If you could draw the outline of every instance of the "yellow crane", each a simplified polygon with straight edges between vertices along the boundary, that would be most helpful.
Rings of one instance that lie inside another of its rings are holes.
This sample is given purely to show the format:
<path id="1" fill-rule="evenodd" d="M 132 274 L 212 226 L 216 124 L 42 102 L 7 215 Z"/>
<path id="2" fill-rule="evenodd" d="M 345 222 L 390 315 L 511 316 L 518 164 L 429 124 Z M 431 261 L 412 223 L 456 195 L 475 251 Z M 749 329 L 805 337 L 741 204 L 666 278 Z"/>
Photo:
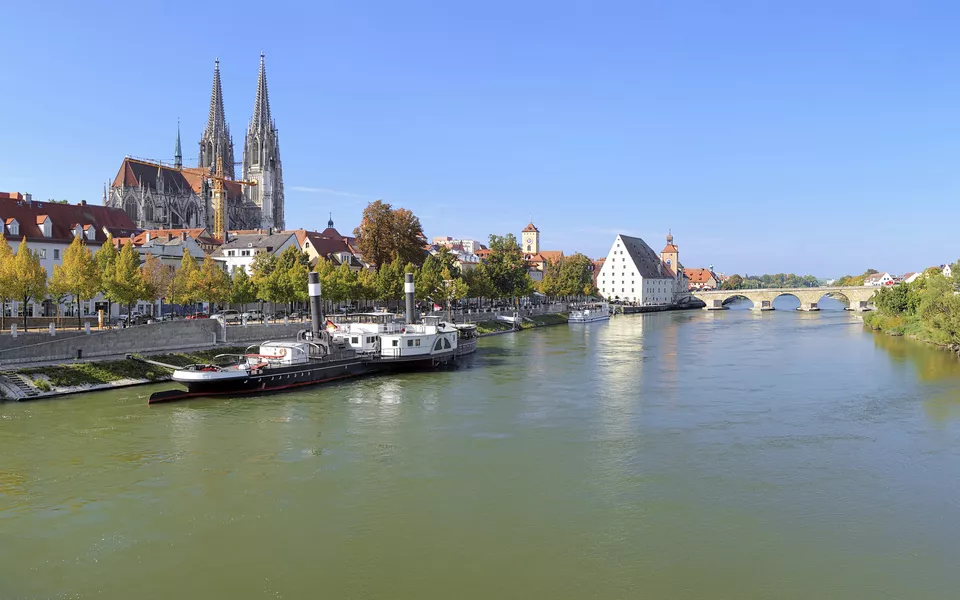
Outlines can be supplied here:
<path id="1" fill-rule="evenodd" d="M 215 235 L 218 235 L 223 243 L 227 241 L 226 236 L 228 228 L 228 218 L 226 206 L 226 198 L 224 192 L 224 181 L 231 181 L 243 185 L 257 186 L 257 181 L 235 180 L 226 178 L 223 173 L 222 157 L 218 156 L 215 174 L 207 176 L 213 180 L 213 193 L 214 225 Z"/>

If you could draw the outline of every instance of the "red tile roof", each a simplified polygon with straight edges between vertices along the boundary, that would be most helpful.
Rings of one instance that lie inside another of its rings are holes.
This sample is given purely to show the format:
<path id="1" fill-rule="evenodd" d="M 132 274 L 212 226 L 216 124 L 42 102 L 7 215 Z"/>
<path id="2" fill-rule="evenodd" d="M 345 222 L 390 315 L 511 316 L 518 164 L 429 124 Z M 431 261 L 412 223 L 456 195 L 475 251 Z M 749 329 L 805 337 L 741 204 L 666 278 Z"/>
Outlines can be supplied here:
<path id="1" fill-rule="evenodd" d="M 296 235 L 301 248 L 306 248 L 308 243 L 320 256 L 327 257 L 334 253 L 345 252 L 355 254 L 347 238 L 340 235 L 334 228 L 328 228 L 321 232 L 314 232 L 301 229 L 293 231 Z M 325 235 L 330 233 L 334 235 Z"/>
<path id="2" fill-rule="evenodd" d="M 712 278 L 715 282 L 719 282 L 718 278 L 709 269 L 703 268 L 690 268 L 683 271 L 691 283 L 702 284 L 708 283 Z"/>
<path id="3" fill-rule="evenodd" d="M 563 251 L 555 251 L 541 250 L 540 255 L 544 260 L 551 261 L 557 261 L 563 258 Z"/>
<path id="4" fill-rule="evenodd" d="M 670 243 L 668 243 L 664 248 L 661 253 L 662 254 L 668 254 L 672 253 L 674 254 L 678 253 L 678 249 L 677 248 L 674 244 Z"/>
<path id="5" fill-rule="evenodd" d="M 130 236 L 137 227 L 124 211 L 97 205 L 83 204 L 66 204 L 10 199 L 9 195 L 5 198 L 0 195 L 0 217 L 6 224 L 15 218 L 20 226 L 19 234 L 15 236 L 4 233 L 8 240 L 18 241 L 24 236 L 30 241 L 55 241 L 69 243 L 74 238 L 74 229 L 77 224 L 85 226 L 92 225 L 95 229 L 95 236 L 91 244 L 105 241 L 106 235 L 102 229 L 106 228 L 117 236 L 125 235 Z M 40 226 L 46 218 L 51 221 L 51 237 L 44 237 Z"/>
<path id="6" fill-rule="evenodd" d="M 531 221 L 522 231 L 523 232 L 539 232 L 539 231 L 534 225 Z"/>
<path id="7" fill-rule="evenodd" d="M 131 238 L 135 246 L 139 246 L 147 242 L 147 234 L 152 239 L 171 237 L 180 237 L 182 233 L 191 238 L 197 239 L 208 235 L 207 229 L 203 228 L 175 229 L 163 229 L 142 230 Z"/>

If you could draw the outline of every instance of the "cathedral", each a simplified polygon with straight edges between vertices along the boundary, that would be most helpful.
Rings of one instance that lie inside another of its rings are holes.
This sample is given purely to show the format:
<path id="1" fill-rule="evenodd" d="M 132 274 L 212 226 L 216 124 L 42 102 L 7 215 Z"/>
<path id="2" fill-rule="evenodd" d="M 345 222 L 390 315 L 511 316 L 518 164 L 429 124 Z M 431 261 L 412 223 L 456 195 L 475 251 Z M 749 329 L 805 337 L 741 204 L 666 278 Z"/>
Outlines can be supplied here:
<path id="1" fill-rule="evenodd" d="M 199 143 L 199 160 L 196 168 L 183 166 L 179 127 L 177 134 L 173 164 L 130 157 L 125 158 L 109 189 L 104 189 L 104 205 L 124 210 L 140 229 L 181 228 L 214 228 L 213 181 L 210 176 L 215 174 L 219 158 L 226 181 L 224 185 L 228 230 L 284 228 L 284 193 L 277 127 L 271 116 L 263 56 L 261 52 L 259 75 L 253 112 L 244 141 L 241 181 L 235 181 L 235 168 L 233 139 L 225 117 L 218 59 L 215 65 L 208 120 Z M 253 186 L 243 182 L 257 182 Z"/>

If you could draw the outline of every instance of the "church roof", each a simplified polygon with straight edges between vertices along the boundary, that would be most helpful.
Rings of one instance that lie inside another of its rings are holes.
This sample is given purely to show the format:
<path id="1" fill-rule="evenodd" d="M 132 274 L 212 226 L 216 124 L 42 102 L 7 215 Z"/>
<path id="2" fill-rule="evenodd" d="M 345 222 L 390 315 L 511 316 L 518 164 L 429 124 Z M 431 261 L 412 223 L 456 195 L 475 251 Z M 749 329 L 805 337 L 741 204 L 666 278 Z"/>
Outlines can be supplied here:
<path id="1" fill-rule="evenodd" d="M 30 202 L 20 199 L 0 198 L 0 219 L 7 223 L 14 219 L 21 225 L 17 236 L 5 235 L 8 240 L 18 241 L 25 236 L 28 241 L 49 241 L 69 243 L 73 240 L 75 228 L 78 223 L 86 230 L 88 225 L 93 225 L 95 237 L 90 243 L 101 243 L 106 240 L 105 228 L 118 236 L 130 235 L 137 227 L 123 210 L 83 203 L 77 204 L 65 204 L 34 201 Z M 48 218 L 51 222 L 51 237 L 45 237 L 39 226 Z"/>
<path id="2" fill-rule="evenodd" d="M 664 248 L 661 253 L 662 254 L 678 253 L 678 249 L 674 244 L 670 243 L 668 243 Z"/>
<path id="3" fill-rule="evenodd" d="M 662 278 L 670 278 L 671 272 L 662 262 L 657 254 L 640 238 L 628 236 L 621 234 L 618 236 L 623 243 L 626 251 L 641 277 L 653 279 Z"/>
<path id="4" fill-rule="evenodd" d="M 191 191 L 199 195 L 203 193 L 204 180 L 208 177 L 205 169 L 184 167 L 179 169 L 169 165 L 125 157 L 119 171 L 112 184 L 111 188 L 130 187 L 138 187 L 142 186 L 149 189 L 156 190 L 162 185 L 163 189 L 169 192 L 177 191 L 184 193 Z M 237 199 L 242 197 L 241 183 L 229 180 L 224 182 L 228 198 Z"/>
<path id="5" fill-rule="evenodd" d="M 534 225 L 531 221 L 522 231 L 523 233 L 530 232 L 539 232 L 539 231 Z"/>

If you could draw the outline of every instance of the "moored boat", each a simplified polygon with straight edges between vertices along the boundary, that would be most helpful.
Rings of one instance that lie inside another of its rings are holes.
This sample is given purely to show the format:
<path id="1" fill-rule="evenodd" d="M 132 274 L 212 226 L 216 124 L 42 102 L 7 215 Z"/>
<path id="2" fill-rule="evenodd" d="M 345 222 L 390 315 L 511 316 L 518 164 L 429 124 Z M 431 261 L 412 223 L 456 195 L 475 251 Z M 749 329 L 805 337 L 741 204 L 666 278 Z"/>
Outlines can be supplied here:
<path id="1" fill-rule="evenodd" d="M 568 322 L 573 323 L 588 323 L 598 321 L 606 320 L 610 319 L 609 303 L 604 302 L 582 305 L 579 309 L 570 311 L 568 318 Z"/>

